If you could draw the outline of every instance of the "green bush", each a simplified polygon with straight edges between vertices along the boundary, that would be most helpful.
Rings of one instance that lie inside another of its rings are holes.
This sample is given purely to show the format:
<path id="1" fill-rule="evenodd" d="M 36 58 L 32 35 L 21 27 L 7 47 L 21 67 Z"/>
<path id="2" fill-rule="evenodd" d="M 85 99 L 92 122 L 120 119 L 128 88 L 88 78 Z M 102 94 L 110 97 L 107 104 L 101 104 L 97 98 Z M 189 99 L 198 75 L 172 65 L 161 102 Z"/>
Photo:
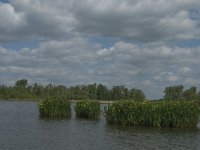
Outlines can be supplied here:
<path id="1" fill-rule="evenodd" d="M 79 118 L 95 119 L 99 119 L 100 115 L 100 102 L 96 101 L 83 100 L 83 101 L 78 102 L 75 107 L 76 117 Z"/>
<path id="2" fill-rule="evenodd" d="M 127 125 L 141 126 L 162 127 L 173 127 L 178 128 L 191 127 L 195 127 L 197 124 L 199 120 L 200 108 L 198 103 L 194 101 L 185 101 L 181 100 L 183 101 L 152 101 L 154 102 L 146 101 L 142 102 L 130 101 L 119 101 L 105 108 L 105 114 L 107 122 L 112 124 Z"/>
<path id="3" fill-rule="evenodd" d="M 69 101 L 62 98 L 47 98 L 47 99 L 39 101 L 38 105 L 41 118 L 42 117 L 50 117 L 63 118 L 67 118 L 71 117 L 71 108 L 70 103 Z"/>

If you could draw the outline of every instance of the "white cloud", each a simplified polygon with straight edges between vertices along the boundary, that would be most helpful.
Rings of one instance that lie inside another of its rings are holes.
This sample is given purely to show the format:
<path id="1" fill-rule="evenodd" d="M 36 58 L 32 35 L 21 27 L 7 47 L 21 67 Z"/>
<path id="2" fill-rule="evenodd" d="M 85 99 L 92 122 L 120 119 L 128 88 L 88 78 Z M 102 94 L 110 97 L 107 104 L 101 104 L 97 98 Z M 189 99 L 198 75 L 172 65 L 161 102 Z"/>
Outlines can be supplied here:
<path id="1" fill-rule="evenodd" d="M 178 69 L 178 73 L 181 74 L 188 74 L 192 73 L 192 70 L 188 67 L 181 67 Z"/>
<path id="2" fill-rule="evenodd" d="M 161 72 L 159 75 L 154 77 L 155 80 L 162 82 L 170 82 L 174 84 L 174 82 L 178 81 L 180 78 L 179 76 L 171 72 Z"/>
<path id="3" fill-rule="evenodd" d="M 200 79 L 191 78 L 187 78 L 184 82 L 185 85 L 190 86 L 195 86 L 200 84 Z"/>
<path id="4" fill-rule="evenodd" d="M 1 19 L 0 27 L 6 30 L 19 25 L 20 24 L 22 23 L 20 22 L 24 20 L 22 20 L 23 14 L 17 13 L 15 11 L 13 7 L 9 4 L 0 3 L 0 21 Z"/>
<path id="5" fill-rule="evenodd" d="M 198 36 L 199 34 L 198 25 L 198 21 L 194 20 L 193 20 L 188 16 L 190 15 L 188 11 L 181 11 L 176 14 L 174 16 L 174 14 L 167 16 L 160 20 L 159 25 L 162 29 L 164 29 L 163 31 L 166 36 L 166 38 L 181 39 L 192 39 Z"/>
<path id="6" fill-rule="evenodd" d="M 148 80 L 144 80 L 143 83 L 143 85 L 148 87 L 152 85 L 152 82 Z"/>

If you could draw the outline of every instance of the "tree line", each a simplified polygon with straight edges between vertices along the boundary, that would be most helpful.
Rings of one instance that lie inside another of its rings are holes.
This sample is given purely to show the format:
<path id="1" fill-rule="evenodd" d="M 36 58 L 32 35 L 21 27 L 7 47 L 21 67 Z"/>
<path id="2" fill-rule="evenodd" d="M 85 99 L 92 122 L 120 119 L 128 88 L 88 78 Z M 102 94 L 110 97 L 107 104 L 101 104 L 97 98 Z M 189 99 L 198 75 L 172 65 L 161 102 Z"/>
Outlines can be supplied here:
<path id="1" fill-rule="evenodd" d="M 189 88 L 184 90 L 184 86 L 180 85 L 176 85 L 178 86 L 172 86 L 166 87 L 164 91 L 165 95 L 164 95 L 163 99 L 168 100 L 196 100 L 200 101 L 200 91 L 197 91 L 197 88 L 194 86 L 193 86 Z"/>
<path id="2" fill-rule="evenodd" d="M 108 87 L 102 84 L 97 84 L 79 85 L 68 87 L 67 87 L 63 85 L 53 85 L 51 84 L 47 85 L 43 85 L 36 83 L 32 85 L 28 85 L 28 80 L 24 79 L 23 79 L 16 81 L 15 85 L 13 86 L 0 85 L 0 99 L 43 99 L 49 97 L 62 97 L 71 100 L 93 99 L 96 100 L 118 100 L 122 99 L 127 100 L 134 100 L 141 101 L 146 100 L 146 97 L 143 91 L 139 89 L 135 88 L 129 89 L 122 85 L 118 86 L 113 86 L 112 88 L 108 88 Z M 180 85 L 176 85 L 178 86 L 170 86 L 165 88 L 163 98 L 160 100 L 196 100 L 200 101 L 200 91 L 197 91 L 197 88 L 193 86 L 189 88 L 184 90 L 184 86 Z"/>
<path id="3" fill-rule="evenodd" d="M 146 99 L 145 95 L 143 91 L 135 88 L 129 89 L 124 86 L 120 85 L 121 86 L 113 86 L 112 88 L 108 88 L 108 87 L 102 84 L 97 84 L 79 85 L 68 87 L 67 87 L 63 85 L 54 85 L 50 84 L 45 86 L 40 84 L 36 83 L 32 85 L 28 85 L 28 80 L 24 79 L 23 79 L 16 81 L 16 82 L 14 86 L 9 86 L 1 85 L 0 88 L 0 98 L 3 99 L 41 99 L 49 97 L 63 97 L 67 99 L 74 100 L 90 99 L 99 100 L 111 100 L 128 99 L 132 99 L 136 100 L 141 101 Z"/>

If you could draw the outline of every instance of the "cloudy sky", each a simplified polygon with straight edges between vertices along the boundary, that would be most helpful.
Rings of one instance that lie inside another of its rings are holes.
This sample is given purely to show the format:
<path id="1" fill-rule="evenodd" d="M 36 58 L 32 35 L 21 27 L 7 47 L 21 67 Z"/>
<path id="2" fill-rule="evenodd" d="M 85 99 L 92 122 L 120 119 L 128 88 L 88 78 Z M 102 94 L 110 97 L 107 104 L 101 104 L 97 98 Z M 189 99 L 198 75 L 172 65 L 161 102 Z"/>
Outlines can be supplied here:
<path id="1" fill-rule="evenodd" d="M 102 83 L 108 86 L 119 85 L 124 85 L 130 88 L 135 87 L 143 90 L 148 98 L 161 98 L 163 95 L 163 91 L 166 86 L 183 84 L 186 88 L 192 86 L 196 86 L 200 91 L 200 4 L 200 0 L 173 0 L 173 2 L 168 0 L 55 0 L 0 0 L 0 84 L 6 84 L 13 85 L 16 80 L 24 78 L 28 79 L 30 84 L 37 82 L 45 84 L 63 84 L 68 86 L 77 84 Z"/>

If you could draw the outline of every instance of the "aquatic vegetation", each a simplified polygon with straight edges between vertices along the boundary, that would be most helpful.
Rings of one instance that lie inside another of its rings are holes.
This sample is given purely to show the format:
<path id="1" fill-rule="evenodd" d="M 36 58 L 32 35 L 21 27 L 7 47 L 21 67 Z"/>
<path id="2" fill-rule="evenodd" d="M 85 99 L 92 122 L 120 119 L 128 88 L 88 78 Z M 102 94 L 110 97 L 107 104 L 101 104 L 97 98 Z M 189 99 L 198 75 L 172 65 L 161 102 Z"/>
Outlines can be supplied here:
<path id="1" fill-rule="evenodd" d="M 65 98 L 47 98 L 47 99 L 39 101 L 38 105 L 41 118 L 42 117 L 50 117 L 63 118 L 67 118 L 71 117 L 71 108 L 70 103 L 69 101 L 64 99 Z"/>
<path id="2" fill-rule="evenodd" d="M 95 119 L 99 119 L 100 115 L 100 102 L 96 101 L 87 100 L 83 100 L 79 102 L 78 102 L 75 107 L 76 117 L 79 118 Z"/>
<path id="3" fill-rule="evenodd" d="M 185 100 L 177 101 L 166 101 L 168 100 L 160 101 L 155 101 L 151 102 L 146 101 L 142 102 L 130 101 L 123 101 L 123 100 L 112 104 L 105 108 L 105 114 L 107 122 L 111 124 L 128 125 L 141 126 L 162 127 L 173 127 L 178 128 L 191 127 L 195 127 L 197 124 L 199 120 L 200 110 L 199 104 L 197 102 L 193 101 L 183 101 Z"/>

